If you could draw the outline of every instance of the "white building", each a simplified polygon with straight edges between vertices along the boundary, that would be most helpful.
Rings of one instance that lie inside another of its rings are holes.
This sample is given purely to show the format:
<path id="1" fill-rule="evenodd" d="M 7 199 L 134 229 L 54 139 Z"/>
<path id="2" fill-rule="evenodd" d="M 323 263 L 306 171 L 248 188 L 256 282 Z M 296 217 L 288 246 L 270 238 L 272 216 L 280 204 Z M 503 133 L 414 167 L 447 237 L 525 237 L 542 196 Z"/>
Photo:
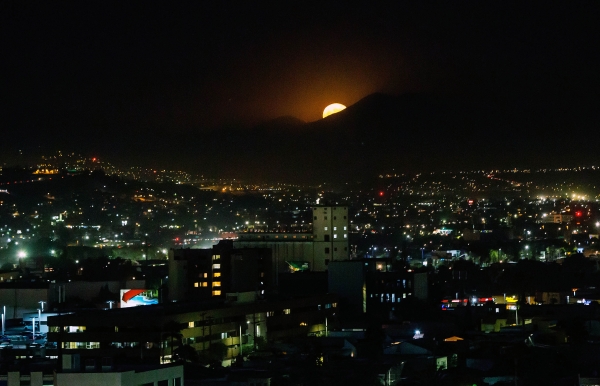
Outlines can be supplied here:
<path id="1" fill-rule="evenodd" d="M 239 234 L 239 239 L 234 241 L 234 248 L 270 248 L 272 252 L 273 271 L 279 273 L 288 272 L 290 268 L 289 262 L 307 262 L 311 271 L 325 271 L 329 262 L 349 259 L 349 218 L 347 206 L 312 206 L 313 218 L 312 234 L 308 233 L 264 233 L 260 232 Z"/>

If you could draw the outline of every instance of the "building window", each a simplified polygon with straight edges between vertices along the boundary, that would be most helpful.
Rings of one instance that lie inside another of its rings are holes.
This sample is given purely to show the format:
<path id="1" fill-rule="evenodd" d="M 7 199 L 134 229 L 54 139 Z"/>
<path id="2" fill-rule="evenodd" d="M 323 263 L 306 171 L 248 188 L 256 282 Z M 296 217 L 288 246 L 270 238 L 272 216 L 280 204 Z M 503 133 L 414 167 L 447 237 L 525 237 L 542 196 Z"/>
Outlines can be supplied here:
<path id="1" fill-rule="evenodd" d="M 221 283 L 220 281 L 216 281 L 212 283 L 212 286 L 215 287 L 221 287 Z"/>
<path id="2" fill-rule="evenodd" d="M 194 287 L 198 288 L 200 283 L 199 282 L 195 282 L 194 285 Z"/>
<path id="3" fill-rule="evenodd" d="M 317 216 L 314 216 L 314 220 L 317 220 Z"/>
<path id="4" fill-rule="evenodd" d="M 289 315 L 291 313 L 291 309 L 287 308 L 289 309 L 284 309 L 283 312 L 285 315 Z"/>
<path id="5" fill-rule="evenodd" d="M 221 273 L 219 272 L 215 272 L 214 274 L 213 272 L 213 277 L 216 278 L 221 277 Z"/>
<path id="6" fill-rule="evenodd" d="M 269 311 L 266 313 L 267 317 L 271 317 L 275 315 L 275 312 L 273 311 Z"/>
<path id="7" fill-rule="evenodd" d="M 334 251 L 337 251 L 337 247 L 334 247 Z"/>
<path id="8" fill-rule="evenodd" d="M 335 240 L 337 238 L 337 234 L 336 234 L 333 235 Z"/>
<path id="9" fill-rule="evenodd" d="M 347 234 L 344 234 L 344 238 L 347 238 Z"/>
<path id="10" fill-rule="evenodd" d="M 325 248 L 325 254 L 329 254 L 330 252 L 330 248 Z"/>
<path id="11" fill-rule="evenodd" d="M 333 220 L 336 220 L 338 218 L 335 216 L 334 215 Z"/>
<path id="12" fill-rule="evenodd" d="M 327 216 L 324 216 L 324 220 L 327 220 Z"/>
<path id="13" fill-rule="evenodd" d="M 327 231 L 328 229 L 328 227 L 324 227 L 324 231 Z"/>
<path id="14" fill-rule="evenodd" d="M 345 226 L 344 225 L 343 230 L 347 230 L 347 226 Z"/>
<path id="15" fill-rule="evenodd" d="M 188 328 L 194 328 L 195 326 L 195 322 L 193 321 L 189 322 L 188 323 Z"/>
<path id="16" fill-rule="evenodd" d="M 213 255 L 213 260 L 220 260 L 220 255 Z"/>
<path id="17" fill-rule="evenodd" d="M 208 282 L 202 282 L 201 285 L 202 283 L 202 287 L 207 287 L 208 286 Z"/>
<path id="18" fill-rule="evenodd" d="M 86 326 L 66 326 L 65 329 L 66 332 L 71 333 L 80 333 L 85 332 L 86 328 Z"/>
<path id="19" fill-rule="evenodd" d="M 221 294 L 221 290 L 213 290 L 212 292 L 212 296 L 220 296 Z"/>
<path id="20" fill-rule="evenodd" d="M 218 269 L 220 269 L 220 264 L 213 264 L 213 270 Z"/>
<path id="21" fill-rule="evenodd" d="M 208 274 L 207 273 L 203 273 L 203 278 L 207 278 L 208 276 Z"/>
<path id="22" fill-rule="evenodd" d="M 337 229 L 336 225 L 335 227 L 334 225 L 333 230 L 336 231 Z"/>

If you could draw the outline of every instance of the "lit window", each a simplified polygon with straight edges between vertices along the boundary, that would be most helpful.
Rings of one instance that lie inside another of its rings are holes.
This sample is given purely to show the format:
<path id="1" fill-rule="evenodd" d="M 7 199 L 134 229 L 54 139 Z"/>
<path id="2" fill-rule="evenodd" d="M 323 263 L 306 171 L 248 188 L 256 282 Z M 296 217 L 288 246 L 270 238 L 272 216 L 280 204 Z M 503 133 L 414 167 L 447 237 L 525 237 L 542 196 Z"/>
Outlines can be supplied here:
<path id="1" fill-rule="evenodd" d="M 343 230 L 347 230 L 347 226 L 345 226 L 344 225 Z"/>
<path id="2" fill-rule="evenodd" d="M 338 238 L 337 237 L 337 234 L 334 234 L 334 239 Z"/>
<path id="3" fill-rule="evenodd" d="M 213 269 L 220 269 L 220 264 L 213 264 Z"/>
<path id="4" fill-rule="evenodd" d="M 334 225 L 333 230 L 336 231 L 337 229 L 336 225 L 335 227 Z"/>
<path id="5" fill-rule="evenodd" d="M 291 313 L 291 309 L 287 308 L 289 309 L 284 309 L 283 311 L 285 315 L 289 315 Z"/>
<path id="6" fill-rule="evenodd" d="M 214 278 L 221 277 L 221 273 L 219 272 L 215 272 L 213 275 Z"/>
<path id="7" fill-rule="evenodd" d="M 208 286 L 208 282 L 202 282 L 202 287 L 207 287 Z"/>
<path id="8" fill-rule="evenodd" d="M 193 321 L 189 322 L 188 323 L 188 328 L 194 328 L 195 326 L 195 322 Z"/>
<path id="9" fill-rule="evenodd" d="M 344 238 L 347 238 L 347 234 L 344 234 Z"/>
<path id="10" fill-rule="evenodd" d="M 197 287 L 195 288 L 199 287 L 200 282 L 199 284 L 199 282 L 195 282 L 194 285 L 194 287 Z"/>
<path id="11" fill-rule="evenodd" d="M 324 231 L 327 231 L 328 229 L 328 227 L 324 227 Z"/>
<path id="12" fill-rule="evenodd" d="M 220 255 L 213 255 L 213 260 L 219 260 L 220 259 Z"/>
<path id="13" fill-rule="evenodd" d="M 219 287 L 221 286 L 221 282 L 220 281 L 216 281 L 212 283 L 212 286 L 215 287 Z"/>
<path id="14" fill-rule="evenodd" d="M 212 292 L 212 296 L 220 296 L 221 294 L 221 290 L 213 290 Z"/>
<path id="15" fill-rule="evenodd" d="M 203 278 L 207 278 L 208 276 L 208 274 L 207 273 L 203 273 Z"/>

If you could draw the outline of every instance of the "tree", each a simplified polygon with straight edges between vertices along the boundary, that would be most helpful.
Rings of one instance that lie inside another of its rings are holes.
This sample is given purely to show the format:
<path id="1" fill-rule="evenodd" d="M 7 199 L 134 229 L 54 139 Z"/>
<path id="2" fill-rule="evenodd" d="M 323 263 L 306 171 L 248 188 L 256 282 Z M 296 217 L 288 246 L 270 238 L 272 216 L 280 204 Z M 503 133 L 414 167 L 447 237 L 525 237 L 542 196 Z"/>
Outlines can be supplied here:
<path id="1" fill-rule="evenodd" d="M 199 356 L 197 351 L 190 345 L 186 344 L 187 345 L 182 345 L 180 346 L 176 349 L 174 351 L 175 356 L 179 359 L 186 362 L 191 362 L 195 363 L 199 361 Z"/>
<path id="2" fill-rule="evenodd" d="M 207 353 L 207 359 L 208 359 L 212 362 L 222 362 L 222 360 L 226 357 L 227 353 L 227 347 L 224 343 L 219 341 L 220 342 L 213 342 L 208 349 L 206 355 Z"/>

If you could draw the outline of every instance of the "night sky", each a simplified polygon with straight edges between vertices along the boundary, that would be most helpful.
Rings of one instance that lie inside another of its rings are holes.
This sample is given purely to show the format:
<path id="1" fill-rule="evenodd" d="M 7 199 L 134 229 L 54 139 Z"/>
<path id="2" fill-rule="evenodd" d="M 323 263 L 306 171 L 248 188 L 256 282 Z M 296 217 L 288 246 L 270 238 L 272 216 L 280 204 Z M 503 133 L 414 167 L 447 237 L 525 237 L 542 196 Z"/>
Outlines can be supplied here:
<path id="1" fill-rule="evenodd" d="M 547 111 L 564 115 L 565 125 L 577 117 L 574 127 L 564 127 L 570 135 L 581 135 L 591 165 L 598 159 L 589 143 L 598 140 L 598 110 L 600 78 L 599 5 L 594 2 L 539 2 L 526 4 L 499 2 L 440 2 L 429 6 L 408 4 L 351 6 L 344 2 L 281 2 L 274 6 L 265 2 L 201 2 L 176 5 L 149 2 L 64 4 L 26 3 L 3 4 L 0 13 L 0 32 L 3 71 L 1 117 L 4 161 L 18 149 L 50 151 L 58 148 L 128 158 L 158 166 L 162 161 L 177 167 L 172 151 L 193 152 L 185 147 L 191 138 L 209 138 L 226 130 L 249 130 L 261 123 L 282 116 L 292 116 L 306 122 L 320 120 L 323 108 L 333 101 L 351 105 L 372 93 L 429 95 L 439 99 L 467 104 L 480 101 L 494 108 L 523 111 L 523 120 L 535 121 Z M 571 161 L 581 163 L 581 154 L 575 154 Z M 531 128 L 543 131 L 545 122 Z"/>

